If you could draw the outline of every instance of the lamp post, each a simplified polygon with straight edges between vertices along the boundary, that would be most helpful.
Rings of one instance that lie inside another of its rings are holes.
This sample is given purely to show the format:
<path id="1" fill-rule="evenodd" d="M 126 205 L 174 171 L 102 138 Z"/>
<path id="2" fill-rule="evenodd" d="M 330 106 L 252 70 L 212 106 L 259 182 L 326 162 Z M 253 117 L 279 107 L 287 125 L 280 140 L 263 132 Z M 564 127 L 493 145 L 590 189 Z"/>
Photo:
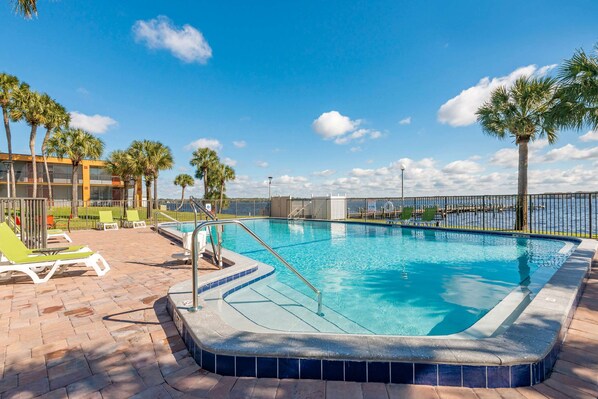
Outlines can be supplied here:
<path id="1" fill-rule="evenodd" d="M 402 163 L 400 167 L 401 171 L 401 211 L 403 210 L 404 206 L 404 175 L 405 167 Z"/>
<path id="2" fill-rule="evenodd" d="M 271 183 L 273 178 L 274 177 L 270 176 L 268 178 L 268 189 L 269 207 L 269 216 L 272 217 L 272 208 L 271 189 Z"/>
<path id="3" fill-rule="evenodd" d="M 6 161 L 2 161 L 2 163 L 5 167 L 6 168 L 7 188 L 7 198 L 11 198 L 11 183 L 10 176 L 11 166 L 13 162 L 9 160 L 4 160 Z"/>

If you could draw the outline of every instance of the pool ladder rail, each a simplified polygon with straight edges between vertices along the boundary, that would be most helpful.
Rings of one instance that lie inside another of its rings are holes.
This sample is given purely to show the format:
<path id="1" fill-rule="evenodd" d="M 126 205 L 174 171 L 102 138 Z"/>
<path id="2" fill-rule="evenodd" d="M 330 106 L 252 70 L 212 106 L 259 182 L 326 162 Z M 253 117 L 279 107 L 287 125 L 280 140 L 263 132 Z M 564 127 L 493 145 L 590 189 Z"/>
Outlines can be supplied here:
<path id="1" fill-rule="evenodd" d="M 191 253 L 192 261 L 192 282 L 193 304 L 187 311 L 194 312 L 199 309 L 199 295 L 198 291 L 199 287 L 198 256 L 197 250 L 198 242 L 198 234 L 202 229 L 214 226 L 222 226 L 226 224 L 234 224 L 239 226 L 244 230 L 262 246 L 278 259 L 285 267 L 293 273 L 316 294 L 318 306 L 317 309 L 317 314 L 322 316 L 322 292 L 318 289 L 310 282 L 296 269 L 292 266 L 279 254 L 243 223 L 238 220 L 229 219 L 225 220 L 219 220 L 213 219 L 196 224 L 195 228 L 192 235 L 192 249 Z M 218 257 L 220 262 L 222 258 L 221 251 L 221 240 L 220 233 L 218 233 L 219 249 Z"/>

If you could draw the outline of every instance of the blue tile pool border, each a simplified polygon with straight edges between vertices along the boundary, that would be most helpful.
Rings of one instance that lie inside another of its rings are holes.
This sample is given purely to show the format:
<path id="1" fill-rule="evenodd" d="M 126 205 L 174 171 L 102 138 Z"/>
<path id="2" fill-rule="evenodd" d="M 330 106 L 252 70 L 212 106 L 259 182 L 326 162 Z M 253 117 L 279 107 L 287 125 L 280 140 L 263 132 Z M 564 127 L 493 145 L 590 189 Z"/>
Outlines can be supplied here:
<path id="1" fill-rule="evenodd" d="M 167 310 L 192 357 L 205 370 L 227 376 L 333 380 L 341 381 L 407 383 L 426 385 L 459 386 L 476 388 L 521 387 L 530 386 L 540 383 L 550 376 L 583 290 L 583 282 L 577 290 L 567 314 L 560 326 L 556 339 L 546 346 L 548 353 L 538 361 L 530 362 L 511 360 L 509 365 L 455 363 L 400 360 L 392 361 L 363 358 L 337 358 L 320 354 L 316 356 L 278 355 L 249 354 L 245 352 L 235 353 L 234 349 L 223 346 L 211 346 L 209 350 L 196 338 L 196 333 L 190 333 L 183 307 L 177 307 L 170 292 L 168 297 Z M 242 270 L 205 283 L 197 290 L 201 293 L 249 275 L 258 271 L 260 267 L 254 264 Z M 272 274 L 274 269 L 261 274 L 257 272 L 256 277 L 230 288 L 222 294 L 223 297 Z M 588 275 L 586 270 L 583 281 Z"/>
<path id="2" fill-rule="evenodd" d="M 169 298 L 167 309 L 189 352 L 199 366 L 208 371 L 226 376 L 247 377 L 259 377 L 362 382 L 384 382 L 442 386 L 455 386 L 477 388 L 512 388 L 530 386 L 540 383 L 549 377 L 560 350 L 564 333 L 544 358 L 539 362 L 500 366 L 491 366 L 459 364 L 384 361 L 372 359 L 351 360 L 345 359 L 299 358 L 221 354 L 203 349 L 200 343 L 196 341 L 182 318 L 178 314 L 179 310 Z M 256 267 L 234 275 L 239 278 L 257 271 Z M 572 318 L 567 317 L 567 325 L 561 329 L 566 331 Z M 579 290 L 575 303 L 579 301 L 582 290 Z M 219 286 L 214 284 L 218 280 L 205 285 L 214 287 Z M 263 279 L 264 275 L 250 281 Z"/>

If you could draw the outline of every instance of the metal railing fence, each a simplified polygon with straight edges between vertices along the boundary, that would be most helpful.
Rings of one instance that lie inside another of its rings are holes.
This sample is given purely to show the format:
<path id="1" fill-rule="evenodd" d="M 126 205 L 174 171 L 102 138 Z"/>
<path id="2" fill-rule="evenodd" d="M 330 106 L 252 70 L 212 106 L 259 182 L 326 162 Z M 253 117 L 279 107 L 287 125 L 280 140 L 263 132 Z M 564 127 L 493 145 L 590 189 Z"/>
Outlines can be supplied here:
<path id="1" fill-rule="evenodd" d="M 42 198 L 0 198 L 0 222 L 6 222 L 16 234 L 19 234 L 22 241 L 29 248 L 45 248 L 47 244 L 47 206 L 46 199 Z"/>
<path id="2" fill-rule="evenodd" d="M 384 221 L 393 221 L 399 218 L 401 210 L 405 207 L 413 208 L 413 220 L 418 221 L 426 208 L 436 208 L 437 212 L 433 224 L 439 227 L 463 229 L 515 231 L 516 217 L 517 195 L 479 195 L 477 196 L 439 196 L 392 198 L 347 198 L 347 220 Z M 527 207 L 527 227 L 516 231 L 527 233 L 572 236 L 594 238 L 598 237 L 598 192 L 593 192 L 579 193 L 531 194 L 526 197 Z"/>
<path id="3" fill-rule="evenodd" d="M 438 210 L 433 225 L 448 228 L 483 230 L 498 230 L 511 231 L 515 230 L 517 195 L 476 195 L 474 196 L 443 196 L 397 197 L 358 198 L 352 197 L 346 198 L 346 217 L 342 220 L 377 222 L 384 223 L 398 219 L 402 209 L 406 207 L 414 208 L 412 221 L 418 221 L 425 209 L 434 207 Z M 526 197 L 528 207 L 526 227 L 518 232 L 598 238 L 598 192 L 575 193 L 531 194 Z M 100 209 L 110 208 L 116 221 L 125 218 L 125 200 L 92 200 L 87 202 L 79 201 L 79 218 L 70 220 L 71 202 L 67 200 L 54 200 L 51 205 L 46 202 L 48 215 L 52 215 L 58 228 L 83 229 L 95 227 Z M 204 205 L 209 203 L 213 212 L 217 212 L 220 218 L 257 217 L 270 217 L 271 204 L 270 200 L 257 198 L 236 198 L 225 200 L 222 211 L 218 209 L 218 201 L 202 201 Z M 321 209 L 327 206 L 326 202 L 314 201 L 310 198 L 289 198 L 284 214 L 272 216 L 311 219 L 326 213 Z M 193 210 L 187 199 L 182 204 L 177 200 L 159 200 L 159 210 L 180 221 L 194 221 Z M 142 206 L 137 208 L 141 218 L 148 219 L 144 200 Z M 129 200 L 127 208 L 132 209 L 133 202 Z"/>

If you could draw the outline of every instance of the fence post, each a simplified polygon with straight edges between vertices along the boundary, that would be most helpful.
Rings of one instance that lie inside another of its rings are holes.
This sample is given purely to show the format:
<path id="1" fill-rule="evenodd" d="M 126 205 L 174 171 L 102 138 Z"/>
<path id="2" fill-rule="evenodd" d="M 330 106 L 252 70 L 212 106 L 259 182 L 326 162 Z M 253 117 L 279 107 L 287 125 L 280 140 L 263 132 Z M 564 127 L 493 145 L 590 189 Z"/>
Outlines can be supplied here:
<path id="1" fill-rule="evenodd" d="M 528 230 L 531 234 L 533 231 L 532 225 L 533 221 L 532 219 L 533 211 L 533 205 L 532 196 L 528 194 L 528 213 L 529 217 L 528 224 Z"/>
<path id="2" fill-rule="evenodd" d="M 485 202 L 486 204 L 485 197 L 485 196 L 486 195 L 482 196 L 482 229 L 485 230 L 486 230 L 486 207 Z"/>
<path id="3" fill-rule="evenodd" d="M 588 193 L 589 199 L 589 206 L 588 210 L 589 214 L 589 238 L 592 239 L 593 235 L 592 226 L 593 228 L 592 217 L 593 217 L 592 212 L 592 193 Z"/>

